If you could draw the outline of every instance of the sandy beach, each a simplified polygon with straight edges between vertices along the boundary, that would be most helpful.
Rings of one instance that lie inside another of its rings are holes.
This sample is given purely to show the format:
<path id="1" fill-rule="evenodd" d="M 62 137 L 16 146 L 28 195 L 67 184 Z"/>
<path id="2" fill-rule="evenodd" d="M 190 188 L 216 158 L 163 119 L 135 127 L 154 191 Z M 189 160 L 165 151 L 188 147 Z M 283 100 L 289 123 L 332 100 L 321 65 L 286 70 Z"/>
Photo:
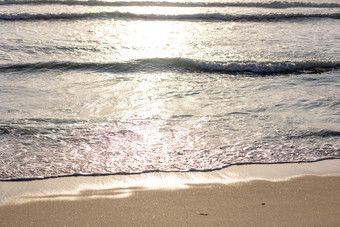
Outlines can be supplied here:
<path id="1" fill-rule="evenodd" d="M 2 199 L 0 210 L 1 226 L 250 226 L 340 226 L 339 212 L 340 208 L 340 175 L 335 173 L 339 168 L 339 160 L 330 160 L 315 163 L 236 166 L 217 171 L 202 173 L 152 173 L 136 175 L 97 177 L 74 177 L 22 182 L 0 182 L 0 189 Z"/>

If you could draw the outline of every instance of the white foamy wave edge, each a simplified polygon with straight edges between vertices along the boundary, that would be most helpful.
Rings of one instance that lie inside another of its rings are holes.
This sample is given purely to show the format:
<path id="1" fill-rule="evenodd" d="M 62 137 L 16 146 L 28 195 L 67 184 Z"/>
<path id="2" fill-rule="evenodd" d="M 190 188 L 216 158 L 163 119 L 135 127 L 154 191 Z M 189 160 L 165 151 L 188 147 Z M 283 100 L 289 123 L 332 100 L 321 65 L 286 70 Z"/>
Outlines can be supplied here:
<path id="1" fill-rule="evenodd" d="M 306 2 L 288 2 L 284 1 L 282 2 L 278 1 L 266 2 L 180 2 L 158 1 L 76 1 L 70 0 L 72 1 L 63 0 L 59 1 L 53 0 L 28 0 L 24 1 L 20 0 L 4 0 L 0 1 L 0 5 L 24 5 L 53 4 L 72 5 L 95 6 L 117 6 L 115 7 L 124 6 L 147 6 L 170 7 L 241 7 L 264 8 L 293 8 L 297 7 L 316 8 L 340 8 L 340 3 L 328 3 Z"/>
<path id="2" fill-rule="evenodd" d="M 316 73 L 340 68 L 340 62 L 312 61 L 290 62 L 242 62 L 220 63 L 215 63 L 197 62 L 186 60 L 189 65 L 191 64 L 200 69 L 204 71 L 226 72 L 233 73 L 244 73 L 267 74 L 274 74 L 297 73 Z"/>
<path id="3" fill-rule="evenodd" d="M 257 22 L 270 21 L 280 21 L 284 20 L 305 19 L 310 19 L 314 18 L 319 19 L 327 18 L 332 19 L 340 19 L 340 13 L 320 14 L 302 14 L 298 13 L 290 14 L 259 14 L 237 15 L 215 13 L 213 14 L 191 14 L 173 15 L 151 14 L 137 14 L 126 12 L 113 11 L 115 12 L 107 12 L 85 13 L 71 13 L 49 14 L 31 14 L 27 13 L 13 14 L 0 14 L 0 20 L 11 21 L 28 21 L 51 20 L 73 20 L 96 19 L 117 19 L 140 20 L 155 20 L 166 21 L 170 20 L 179 21 L 249 21 Z"/>
<path id="4" fill-rule="evenodd" d="M 0 182 L 12 182 L 29 181 L 60 178 L 77 177 L 88 177 L 111 176 L 130 176 L 151 173 L 200 173 L 211 172 L 226 169 L 231 167 L 255 165 L 265 165 L 269 166 L 272 165 L 303 164 L 307 164 L 316 163 L 324 161 L 332 161 L 339 162 L 340 159 L 336 157 L 328 157 L 326 158 L 322 158 L 311 160 L 295 161 L 291 161 L 263 162 L 254 162 L 234 163 L 230 163 L 230 164 L 215 168 L 201 169 L 197 169 L 193 168 L 186 170 L 161 170 L 157 169 L 153 170 L 148 170 L 137 172 L 119 172 L 105 173 L 107 172 L 101 173 L 83 173 L 65 174 L 61 175 L 39 176 L 26 177 L 8 178 L 0 178 Z"/>

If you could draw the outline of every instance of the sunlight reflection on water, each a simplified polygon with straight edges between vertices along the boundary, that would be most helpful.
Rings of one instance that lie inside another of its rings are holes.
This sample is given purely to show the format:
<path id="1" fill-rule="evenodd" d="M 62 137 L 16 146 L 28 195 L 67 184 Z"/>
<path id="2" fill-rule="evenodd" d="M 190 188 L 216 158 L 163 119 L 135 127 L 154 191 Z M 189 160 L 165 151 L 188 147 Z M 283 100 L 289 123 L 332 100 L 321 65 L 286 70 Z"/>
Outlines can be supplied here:
<path id="1" fill-rule="evenodd" d="M 76 173 L 101 173 L 159 171 L 181 171 L 220 168 L 234 163 L 257 162 L 283 162 L 309 160 L 339 156 L 339 61 L 339 32 L 336 28 L 337 18 L 291 18 L 291 13 L 332 13 L 340 11 L 336 7 L 331 9 L 310 7 L 303 8 L 237 7 L 102 7 L 46 5 L 42 4 L 26 6 L 0 6 L 1 12 L 12 20 L 0 22 L 0 38 L 4 41 L 0 48 L 0 113 L 2 118 L 0 122 L 0 178 L 64 175 Z M 251 14 L 251 20 L 229 21 L 211 21 L 210 14 L 223 18 L 228 14 L 238 15 Z M 266 20 L 266 14 L 288 13 L 289 20 Z M 177 20 L 165 20 L 169 14 L 178 14 Z M 184 15 L 197 15 L 183 20 L 179 16 Z M 155 14 L 162 14 L 158 19 L 151 19 Z M 62 11 L 64 18 L 57 18 Z"/>

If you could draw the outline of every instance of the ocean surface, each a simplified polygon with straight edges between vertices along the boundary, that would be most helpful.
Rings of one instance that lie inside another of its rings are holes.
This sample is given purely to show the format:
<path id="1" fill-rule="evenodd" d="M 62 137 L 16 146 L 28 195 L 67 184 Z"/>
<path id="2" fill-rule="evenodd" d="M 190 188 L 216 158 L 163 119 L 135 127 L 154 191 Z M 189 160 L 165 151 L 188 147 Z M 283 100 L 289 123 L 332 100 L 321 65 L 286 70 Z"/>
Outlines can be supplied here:
<path id="1" fill-rule="evenodd" d="M 297 0 L 275 1 L 261 0 L 137 1 L 17 0 L 0 1 L 0 180 L 12 180 L 74 175 L 93 175 L 158 171 L 183 171 L 214 170 L 235 164 L 252 163 L 306 162 L 340 157 L 340 0 Z"/>

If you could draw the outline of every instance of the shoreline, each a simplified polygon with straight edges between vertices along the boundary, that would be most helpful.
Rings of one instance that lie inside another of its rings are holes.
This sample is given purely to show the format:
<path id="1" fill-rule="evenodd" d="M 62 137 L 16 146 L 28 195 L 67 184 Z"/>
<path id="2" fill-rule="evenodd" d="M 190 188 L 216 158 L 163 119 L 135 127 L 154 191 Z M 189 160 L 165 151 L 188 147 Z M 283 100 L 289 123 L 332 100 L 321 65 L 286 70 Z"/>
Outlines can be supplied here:
<path id="1" fill-rule="evenodd" d="M 226 166 L 213 169 L 198 169 L 182 170 L 184 171 L 178 170 L 171 171 L 154 170 L 150 170 L 139 172 L 133 172 L 129 173 L 129 172 L 105 173 L 100 173 L 84 174 L 80 173 L 61 175 L 57 175 L 32 177 L 15 178 L 11 179 L 3 178 L 5 179 L 0 179 L 0 183 L 3 182 L 24 182 L 44 180 L 55 179 L 65 178 L 82 177 L 101 177 L 120 176 L 139 175 L 143 174 L 164 173 L 164 174 L 175 173 L 183 174 L 184 173 L 208 173 L 216 171 L 221 171 L 224 169 L 231 168 L 237 166 L 253 166 L 260 165 L 258 166 L 271 165 L 304 164 L 318 163 L 319 162 L 334 160 L 340 160 L 340 158 L 324 158 L 324 159 L 309 161 L 288 162 L 260 163 L 238 163 L 230 164 Z"/>
<path id="2" fill-rule="evenodd" d="M 74 226 L 148 226 L 152 225 L 163 226 L 241 226 L 249 225 L 270 226 L 340 226 L 340 218 L 337 213 L 340 209 L 340 159 L 309 163 L 293 164 L 247 165 L 233 166 L 220 170 L 209 172 L 164 173 L 147 173 L 136 175 L 121 175 L 86 177 L 72 177 L 58 178 L 34 181 L 14 182 L 0 182 L 0 218 L 3 226 L 44 226 L 48 225 L 55 226 L 69 225 Z"/>
<path id="3" fill-rule="evenodd" d="M 313 176 L 340 176 L 340 159 L 328 159 L 314 162 L 296 163 L 260 164 L 255 164 L 233 165 L 219 170 L 209 171 L 177 172 L 152 172 L 136 174 L 123 174 L 99 176 L 81 176 L 59 177 L 35 180 L 23 181 L 0 181 L 0 206 L 5 202 L 11 201 L 26 195 L 42 195 L 63 193 L 76 194 L 80 191 L 85 189 L 92 190 L 119 188 L 142 187 L 150 189 L 185 188 L 189 185 L 200 184 L 227 184 L 245 182 L 256 180 L 275 181 L 284 181 L 293 178 L 310 175 Z"/>

